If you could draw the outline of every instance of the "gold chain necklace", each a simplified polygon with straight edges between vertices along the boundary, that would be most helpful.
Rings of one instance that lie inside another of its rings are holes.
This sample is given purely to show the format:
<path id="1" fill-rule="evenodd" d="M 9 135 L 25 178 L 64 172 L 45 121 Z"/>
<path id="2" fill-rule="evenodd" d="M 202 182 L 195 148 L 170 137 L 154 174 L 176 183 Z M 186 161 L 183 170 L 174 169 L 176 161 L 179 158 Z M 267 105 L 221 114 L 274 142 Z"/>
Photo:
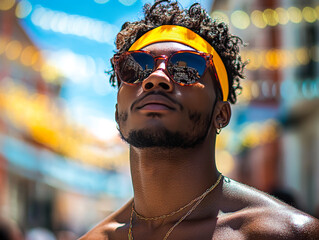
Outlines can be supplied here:
<path id="1" fill-rule="evenodd" d="M 161 219 L 172 216 L 182 211 L 182 210 L 195 203 L 192 208 L 175 223 L 168 231 L 163 239 L 163 240 L 167 240 L 172 231 L 174 230 L 176 226 L 180 224 L 184 219 L 192 213 L 206 196 L 215 188 L 216 188 L 222 178 L 223 174 L 220 174 L 216 182 L 201 195 L 182 207 L 177 210 L 170 213 L 155 217 L 145 217 L 141 215 L 136 212 L 134 204 L 134 200 L 133 200 L 129 226 L 128 239 L 130 240 L 134 240 L 133 237 L 132 230 L 133 226 L 132 222 L 133 218 L 133 212 L 140 219 L 148 221 L 149 220 L 156 220 Z"/>

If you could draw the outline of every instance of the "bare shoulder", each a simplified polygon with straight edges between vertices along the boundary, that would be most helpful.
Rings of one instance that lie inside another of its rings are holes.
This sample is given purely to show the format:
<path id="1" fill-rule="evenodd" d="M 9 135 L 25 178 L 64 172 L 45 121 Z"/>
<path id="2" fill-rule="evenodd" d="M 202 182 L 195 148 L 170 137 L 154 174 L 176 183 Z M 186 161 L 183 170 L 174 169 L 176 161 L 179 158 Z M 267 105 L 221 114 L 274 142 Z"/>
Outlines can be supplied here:
<path id="1" fill-rule="evenodd" d="M 223 203 L 221 209 L 221 222 L 232 226 L 236 226 L 247 239 L 291 239 L 314 240 L 319 239 L 319 220 L 282 202 L 267 194 L 258 190 L 230 179 L 225 178 L 223 189 Z"/>
<path id="2" fill-rule="evenodd" d="M 94 227 L 87 233 L 78 239 L 79 240 L 100 240 L 127 239 L 128 226 L 128 222 L 130 215 L 131 206 L 132 202 L 130 200 L 128 203 L 123 206 L 123 207 L 106 218 L 99 223 Z"/>
<path id="3" fill-rule="evenodd" d="M 314 240 L 319 239 L 319 223 L 318 219 L 316 219 L 298 210 L 287 207 L 276 208 L 268 207 L 262 207 L 256 208 L 248 209 L 242 213 L 247 219 L 246 223 L 242 229 L 245 234 L 250 239 L 285 239 L 308 240 Z"/>

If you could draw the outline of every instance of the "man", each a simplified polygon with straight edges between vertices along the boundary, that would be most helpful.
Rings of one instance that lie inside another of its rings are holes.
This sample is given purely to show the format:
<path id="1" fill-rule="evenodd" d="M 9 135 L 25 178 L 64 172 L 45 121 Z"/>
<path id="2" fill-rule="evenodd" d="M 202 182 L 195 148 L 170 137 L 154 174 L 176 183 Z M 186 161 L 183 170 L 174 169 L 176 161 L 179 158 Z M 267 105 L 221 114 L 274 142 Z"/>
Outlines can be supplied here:
<path id="1" fill-rule="evenodd" d="M 144 7 L 145 17 L 142 21 L 124 24 L 116 42 L 118 51 L 112 59 L 114 71 L 110 81 L 115 85 L 116 79 L 118 84 L 118 100 L 115 114 L 121 136 L 130 146 L 130 162 L 134 193 L 133 199 L 120 209 L 104 220 L 83 237 L 82 240 L 101 239 L 150 239 L 154 240 L 171 239 L 207 240 L 252 239 L 319 239 L 319 221 L 277 200 L 266 194 L 234 181 L 220 174 L 215 166 L 215 144 L 216 134 L 228 124 L 231 115 L 230 104 L 236 101 L 236 90 L 240 89 L 239 82 L 244 66 L 239 55 L 240 38 L 230 35 L 226 24 L 213 22 L 205 11 L 196 3 L 185 11 L 180 9 L 177 3 L 163 0 Z"/>

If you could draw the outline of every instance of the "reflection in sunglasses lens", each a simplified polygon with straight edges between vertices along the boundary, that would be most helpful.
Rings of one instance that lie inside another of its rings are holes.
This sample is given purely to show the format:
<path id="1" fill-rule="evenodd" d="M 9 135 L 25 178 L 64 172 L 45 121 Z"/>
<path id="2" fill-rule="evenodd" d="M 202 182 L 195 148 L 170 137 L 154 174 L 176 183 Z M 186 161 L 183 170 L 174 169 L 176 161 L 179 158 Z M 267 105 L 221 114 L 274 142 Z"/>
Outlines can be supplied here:
<path id="1" fill-rule="evenodd" d="M 206 60 L 200 55 L 188 52 L 180 52 L 182 53 L 177 53 L 172 56 L 167 64 L 167 70 L 175 82 L 183 85 L 187 85 L 192 84 L 199 80 L 205 70 L 206 66 Z M 155 61 L 153 56 L 148 53 L 140 52 L 131 52 L 133 53 L 125 54 L 119 61 L 119 71 L 118 73 L 121 80 L 128 83 L 133 83 L 133 84 L 141 82 L 149 76 L 153 72 L 154 66 Z"/>

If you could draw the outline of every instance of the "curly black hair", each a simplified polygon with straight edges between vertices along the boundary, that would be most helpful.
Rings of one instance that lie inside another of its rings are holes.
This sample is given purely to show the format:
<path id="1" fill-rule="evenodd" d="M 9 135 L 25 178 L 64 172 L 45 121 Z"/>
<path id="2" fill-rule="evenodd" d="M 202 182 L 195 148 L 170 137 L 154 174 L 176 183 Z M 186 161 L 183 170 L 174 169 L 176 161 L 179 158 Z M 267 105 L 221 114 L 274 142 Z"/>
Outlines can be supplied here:
<path id="1" fill-rule="evenodd" d="M 135 41 L 147 32 L 161 25 L 177 25 L 185 27 L 191 30 L 199 35 L 212 45 L 221 57 L 225 65 L 227 71 L 229 84 L 229 92 L 228 101 L 234 104 L 237 100 L 237 93 L 241 91 L 240 80 L 244 78 L 243 72 L 246 62 L 243 62 L 239 53 L 239 48 L 244 42 L 237 36 L 230 34 L 228 26 L 222 22 L 217 22 L 211 19 L 207 12 L 197 3 L 193 4 L 189 9 L 182 9 L 176 1 L 172 2 L 171 0 L 156 0 L 153 5 L 147 4 L 144 5 L 144 19 L 134 22 L 125 22 L 122 26 L 121 30 L 118 34 L 116 40 L 116 46 L 117 50 L 116 54 L 120 54 L 127 51 Z M 111 70 L 110 82 L 114 87 L 116 84 L 116 77 L 114 71 L 114 66 L 111 60 L 113 70 Z"/>

